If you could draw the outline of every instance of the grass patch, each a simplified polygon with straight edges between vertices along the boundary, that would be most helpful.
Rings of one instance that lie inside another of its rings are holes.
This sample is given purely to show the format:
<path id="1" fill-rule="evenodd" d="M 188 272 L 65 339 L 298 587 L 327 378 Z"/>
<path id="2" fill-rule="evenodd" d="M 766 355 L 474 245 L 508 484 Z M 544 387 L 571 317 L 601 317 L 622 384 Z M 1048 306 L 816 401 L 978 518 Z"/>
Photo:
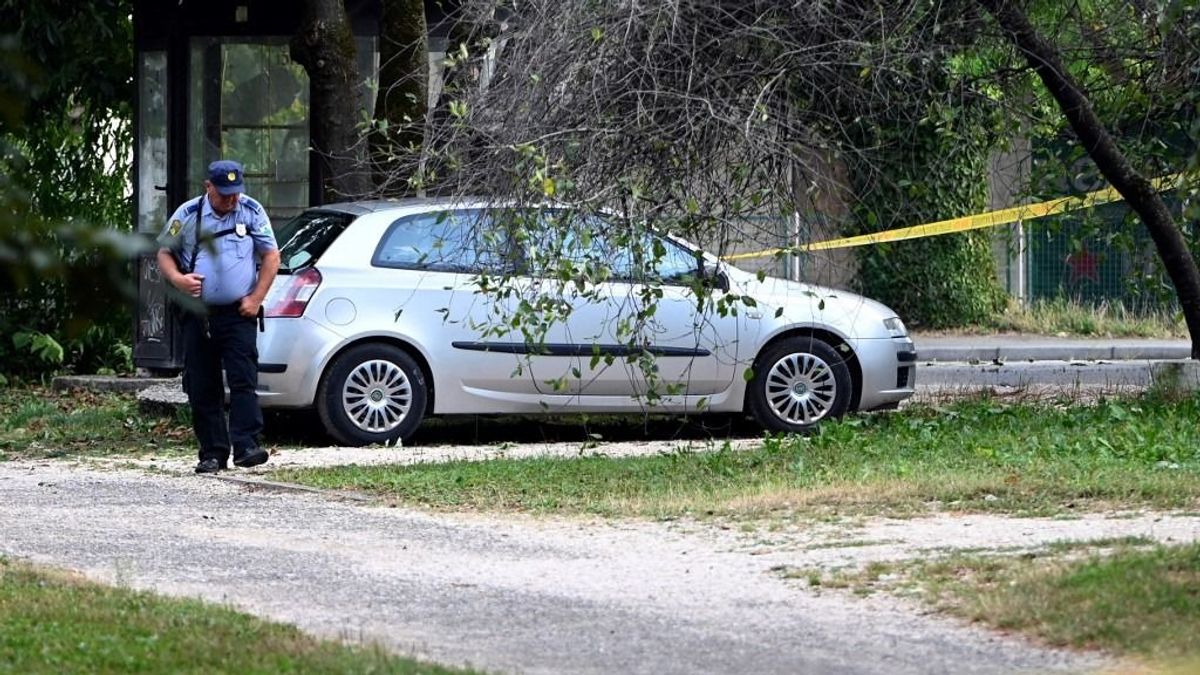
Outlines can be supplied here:
<path id="1" fill-rule="evenodd" d="M 1025 306 L 1013 303 L 987 323 L 976 328 L 981 332 L 1008 331 L 1051 335 L 1062 334 L 1076 336 L 1115 337 L 1186 338 L 1189 334 L 1179 312 L 1167 312 L 1160 310 L 1132 311 L 1119 304 L 1102 303 L 1093 305 L 1063 298 L 1048 300 L 1037 300 Z"/>
<path id="2" fill-rule="evenodd" d="M 317 673 L 466 673 L 393 656 L 376 647 L 353 647 L 308 636 L 293 626 L 269 622 L 229 609 L 196 601 L 164 598 L 147 593 L 101 586 L 61 572 L 43 570 L 0 558 L 0 672 L 43 673 L 86 672 L 267 673 L 290 672 Z"/>
<path id="3" fill-rule="evenodd" d="M 191 425 L 190 407 L 181 406 L 170 416 L 141 412 L 135 394 L 120 392 L 98 392 L 80 389 L 62 392 L 38 385 L 0 387 L 0 460 L 31 459 L 78 456 L 165 454 L 194 455 L 197 447 Z M 266 426 L 262 440 L 269 447 L 301 446 L 327 443 L 315 415 L 300 412 L 264 410 Z"/>
<path id="4" fill-rule="evenodd" d="M 571 459 L 544 458 L 439 464 L 280 470 L 273 477 L 318 487 L 366 491 L 404 502 L 446 509 L 476 509 L 662 517 L 710 514 L 752 516 L 781 512 L 805 512 L 815 515 L 858 513 L 914 514 L 934 509 L 1010 512 L 1041 515 L 1065 513 L 1093 506 L 1196 508 L 1200 497 L 1200 396 L 1175 400 L 1156 397 L 1104 401 L 1088 406 L 1057 406 L 1041 403 L 1009 404 L 980 400 L 853 418 L 825 425 L 817 436 L 767 438 L 759 448 L 747 451 L 683 452 L 636 458 L 583 457 Z"/>
<path id="5" fill-rule="evenodd" d="M 140 414 L 133 394 L 78 390 L 59 392 L 44 386 L 0 387 L 0 460 L 89 455 L 124 454 L 170 450 L 191 451 L 193 446 L 192 433 L 184 415 L 175 419 L 154 417 Z"/>
<path id="6" fill-rule="evenodd" d="M 897 543 L 901 540 L 895 539 L 861 540 L 853 540 L 836 541 L 813 544 L 806 547 L 809 550 L 851 548 L 880 546 L 890 544 Z"/>
<path id="7" fill-rule="evenodd" d="M 855 571 L 827 573 L 816 570 L 780 570 L 788 577 L 806 580 L 809 585 L 848 589 L 862 595 L 879 589 L 915 596 L 948 613 L 1004 630 L 1016 631 L 1058 647 L 1099 648 L 1121 655 L 1135 655 L 1170 661 L 1200 658 L 1200 544 L 1165 546 L 1136 538 L 1067 543 L 1019 555 L 974 555 L 959 553 L 929 561 L 877 562 Z"/>

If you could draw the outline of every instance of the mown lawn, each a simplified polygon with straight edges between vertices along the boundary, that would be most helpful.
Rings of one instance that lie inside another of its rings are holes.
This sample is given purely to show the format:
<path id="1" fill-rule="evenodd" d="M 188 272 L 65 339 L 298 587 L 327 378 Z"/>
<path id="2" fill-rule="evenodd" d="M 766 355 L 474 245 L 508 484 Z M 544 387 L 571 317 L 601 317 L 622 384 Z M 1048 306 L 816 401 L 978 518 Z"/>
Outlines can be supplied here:
<path id="1" fill-rule="evenodd" d="M 0 460 L 29 459 L 82 456 L 127 456 L 173 454 L 194 455 L 197 445 L 191 428 L 190 411 L 185 405 L 169 416 L 139 411 L 135 394 L 76 390 L 61 392 L 39 385 L 13 385 L 0 388 Z M 267 424 L 263 441 L 268 447 L 300 446 L 329 443 L 320 433 L 314 415 L 278 414 L 266 410 Z"/>
<path id="2" fill-rule="evenodd" d="M 665 517 L 708 514 L 751 516 L 785 512 L 914 514 L 934 509 L 1052 514 L 1102 507 L 1198 508 L 1200 493 L 1200 396 L 1177 399 L 1150 397 L 1108 400 L 1093 405 L 1011 404 L 981 399 L 942 406 L 914 406 L 898 413 L 861 416 L 826 425 L 816 437 L 767 437 L 759 448 L 745 451 L 685 452 L 634 458 L 517 459 L 405 466 L 347 467 L 277 471 L 274 478 L 321 487 L 364 491 L 402 502 L 443 509 L 475 509 Z"/>
<path id="3" fill-rule="evenodd" d="M 843 588 L 858 594 L 886 591 L 915 597 L 942 611 L 1006 631 L 1019 632 L 1055 647 L 1098 648 L 1119 655 L 1132 655 L 1162 662 L 1179 662 L 1200 665 L 1200 560 L 1200 543 L 1166 546 L 1139 537 L 1113 541 L 1073 542 L 1026 553 L 953 554 L 937 559 L 871 563 L 862 570 L 832 573 L 819 570 L 783 570 L 785 576 L 806 579 L 809 586 Z"/>
<path id="4" fill-rule="evenodd" d="M 269 622 L 233 610 L 196 601 L 165 598 L 148 593 L 97 585 L 63 572 L 41 569 L 0 558 L 0 672 L 25 673 L 374 673 L 433 674 L 469 672 L 444 668 L 394 656 L 372 646 L 349 646 L 308 636 L 292 626 Z"/>
<path id="5" fill-rule="evenodd" d="M 1033 635 L 1052 645 L 1104 649 L 1121 654 L 1134 654 L 1161 659 L 1200 656 L 1200 543 L 1176 547 L 1154 546 L 1144 550 L 1128 546 L 1114 553 L 1088 556 L 1085 560 L 1058 559 L 1042 565 L 1034 559 L 1011 559 L 998 566 L 985 561 L 963 566 L 944 565 L 925 573 L 931 592 L 938 595 L 951 612 L 1001 628 Z"/>
<path id="6" fill-rule="evenodd" d="M 192 452 L 193 443 L 190 423 L 185 413 L 169 418 L 144 415 L 138 410 L 135 396 L 125 393 L 112 393 L 78 390 L 59 392 L 44 386 L 0 386 L 0 460 L 9 459 L 118 454 L 123 455 L 169 451 Z"/>

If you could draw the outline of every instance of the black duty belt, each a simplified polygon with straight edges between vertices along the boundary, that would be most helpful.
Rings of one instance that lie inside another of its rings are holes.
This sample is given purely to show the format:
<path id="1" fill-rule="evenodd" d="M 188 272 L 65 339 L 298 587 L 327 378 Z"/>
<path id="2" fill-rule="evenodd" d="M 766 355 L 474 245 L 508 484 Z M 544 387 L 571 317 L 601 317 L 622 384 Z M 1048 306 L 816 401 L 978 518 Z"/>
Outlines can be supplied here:
<path id="1" fill-rule="evenodd" d="M 206 305 L 207 310 L 210 315 L 223 315 L 238 314 L 240 306 L 240 300 L 236 302 L 225 304 L 212 304 Z"/>
<path id="2" fill-rule="evenodd" d="M 240 316 L 240 300 L 234 303 L 211 305 L 206 305 L 207 314 L 203 317 L 203 321 L 206 334 L 208 333 L 207 317 L 218 315 L 231 315 Z M 257 312 L 256 318 L 258 325 L 259 332 L 265 332 L 265 313 L 264 308 L 260 305 Z"/>

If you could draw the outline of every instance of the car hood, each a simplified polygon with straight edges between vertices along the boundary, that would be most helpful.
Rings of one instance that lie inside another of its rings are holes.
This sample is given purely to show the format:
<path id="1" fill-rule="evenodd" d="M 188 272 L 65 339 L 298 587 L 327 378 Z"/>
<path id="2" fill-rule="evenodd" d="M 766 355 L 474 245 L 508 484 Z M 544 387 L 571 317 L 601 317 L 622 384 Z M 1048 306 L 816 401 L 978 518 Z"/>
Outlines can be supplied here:
<path id="1" fill-rule="evenodd" d="M 883 325 L 883 320 L 897 315 L 895 311 L 880 302 L 849 291 L 771 277 L 760 279 L 756 275 L 726 266 L 725 271 L 731 282 L 732 292 L 752 298 L 765 317 L 775 319 L 782 323 L 802 325 L 823 324 L 835 329 L 848 337 L 870 338 L 890 337 Z"/>

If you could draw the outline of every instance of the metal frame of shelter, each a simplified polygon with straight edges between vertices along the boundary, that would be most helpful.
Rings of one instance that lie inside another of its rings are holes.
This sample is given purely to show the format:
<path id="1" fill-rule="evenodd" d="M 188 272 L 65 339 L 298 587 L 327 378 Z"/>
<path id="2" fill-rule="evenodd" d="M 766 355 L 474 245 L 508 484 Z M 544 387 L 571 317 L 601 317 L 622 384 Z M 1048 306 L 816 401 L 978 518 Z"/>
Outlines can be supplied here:
<path id="1" fill-rule="evenodd" d="M 301 18 L 299 2 L 274 0 L 134 0 L 134 26 L 136 81 L 133 193 L 135 230 L 151 238 L 159 234 L 171 212 L 181 203 L 202 193 L 204 172 L 208 162 L 221 157 L 239 160 L 246 166 L 247 191 L 263 204 L 276 223 L 321 200 L 321 166 L 310 149 L 307 73 L 288 56 L 288 41 L 297 31 Z M 153 253 L 137 260 L 138 305 L 134 318 L 134 364 L 150 372 L 175 372 L 182 367 L 182 346 L 176 311 L 167 298 Z M 373 94 L 367 84 L 378 74 L 378 42 L 383 0 L 343 0 L 356 39 L 367 104 Z M 445 20 L 445 2 L 426 0 L 426 18 L 431 30 L 431 53 L 436 50 Z"/>

